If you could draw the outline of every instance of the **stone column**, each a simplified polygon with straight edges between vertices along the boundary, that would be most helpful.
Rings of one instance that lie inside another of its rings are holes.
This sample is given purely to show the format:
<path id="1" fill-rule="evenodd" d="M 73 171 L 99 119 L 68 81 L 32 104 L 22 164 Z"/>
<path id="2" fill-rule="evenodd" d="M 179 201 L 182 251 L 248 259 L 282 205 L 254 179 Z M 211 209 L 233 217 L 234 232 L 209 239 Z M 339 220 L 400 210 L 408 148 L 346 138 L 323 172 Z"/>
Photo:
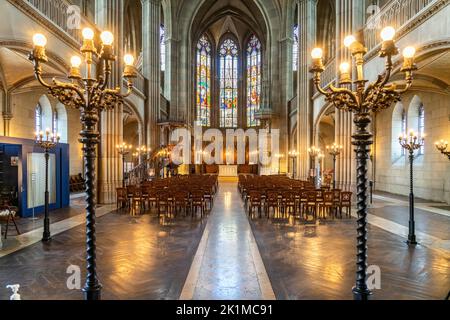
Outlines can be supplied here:
<path id="1" fill-rule="evenodd" d="M 11 97 L 10 93 L 7 89 L 3 89 L 3 108 L 2 112 L 3 124 L 3 135 L 6 136 L 10 136 L 10 122 L 13 118 L 13 114 L 11 108 Z"/>
<path id="2" fill-rule="evenodd" d="M 292 33 L 292 28 L 287 28 L 286 32 L 291 31 L 290 33 L 285 35 L 284 39 L 280 40 L 279 44 L 280 50 L 280 85 L 282 89 L 280 97 L 282 107 L 280 117 L 282 121 L 285 121 L 286 125 L 280 127 L 280 137 L 282 137 L 280 144 L 280 151 L 285 154 L 285 158 L 281 162 L 287 173 L 289 172 L 289 160 L 288 153 L 290 150 L 291 143 L 294 139 L 291 134 L 292 125 L 290 119 L 288 103 L 293 97 L 293 88 L 292 84 L 293 80 L 292 61 L 292 48 L 293 44 Z"/>
<path id="3" fill-rule="evenodd" d="M 299 47 L 298 76 L 297 127 L 297 139 L 299 156 L 297 166 L 298 177 L 301 179 L 307 179 L 309 174 L 310 162 L 308 151 L 311 143 L 312 117 L 312 101 L 311 99 L 313 94 L 312 77 L 309 71 L 311 63 L 311 52 L 315 45 L 316 26 L 316 0 L 299 0 L 298 5 L 299 37 Z"/>
<path id="4" fill-rule="evenodd" d="M 147 97 L 145 113 L 145 124 L 147 128 L 147 145 L 154 150 L 159 147 L 159 132 L 157 124 L 160 113 L 160 70 L 160 16 L 161 4 L 160 0 L 141 0 L 142 4 L 143 56 L 143 75 L 148 80 L 147 91 L 146 93 Z"/>
<path id="5" fill-rule="evenodd" d="M 335 127 L 336 141 L 344 147 L 342 153 L 338 158 L 336 168 L 338 186 L 344 189 L 356 192 L 356 156 L 351 143 L 353 131 L 353 113 L 336 110 L 336 123 Z M 336 65 L 338 69 L 341 62 L 345 61 L 350 62 L 354 65 L 350 52 L 343 44 L 345 36 L 352 34 L 358 38 L 358 31 L 362 28 L 364 19 L 364 2 L 359 0 L 338 0 L 336 4 Z"/>
<path id="6" fill-rule="evenodd" d="M 164 80 L 164 94 L 170 105 L 169 115 L 169 119 L 173 121 L 180 121 L 184 120 L 186 116 L 182 110 L 180 110 L 177 102 L 178 78 L 177 69 L 178 55 L 178 51 L 179 41 L 173 38 L 168 28 L 166 30 L 166 65 Z"/>
<path id="7" fill-rule="evenodd" d="M 123 140 L 123 107 L 120 103 L 113 110 L 103 111 L 100 117 L 99 129 L 101 136 L 99 148 L 99 166 L 98 170 L 99 196 L 99 203 L 109 204 L 115 202 L 115 192 L 116 188 L 121 186 L 122 182 L 122 160 L 116 149 L 116 145 L 121 144 Z M 114 53 L 117 57 L 116 61 L 114 62 L 109 87 L 122 87 L 123 59 L 124 54 L 123 49 L 123 41 L 124 37 L 123 32 L 123 14 L 124 0 L 97 0 L 96 5 L 96 23 L 102 31 L 107 30 L 112 32 L 114 36 L 113 49 L 114 47 Z"/>

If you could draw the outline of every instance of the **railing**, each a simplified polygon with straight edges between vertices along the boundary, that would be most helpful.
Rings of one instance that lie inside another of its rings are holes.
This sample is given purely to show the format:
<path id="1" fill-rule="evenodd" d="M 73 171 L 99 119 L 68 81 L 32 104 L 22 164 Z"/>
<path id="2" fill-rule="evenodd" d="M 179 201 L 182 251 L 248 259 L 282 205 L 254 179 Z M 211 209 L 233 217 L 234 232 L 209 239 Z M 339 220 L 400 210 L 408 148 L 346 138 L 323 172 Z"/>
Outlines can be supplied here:
<path id="1" fill-rule="evenodd" d="M 393 0 L 377 13 L 369 18 L 364 29 L 364 34 L 365 44 L 369 51 L 375 48 L 381 42 L 380 31 L 383 27 L 391 26 L 398 30 L 403 27 L 411 21 L 418 15 L 434 4 L 443 0 Z"/>
<path id="2" fill-rule="evenodd" d="M 161 160 L 157 155 L 161 149 L 158 149 L 149 154 L 147 158 L 142 160 L 142 162 L 131 170 L 127 172 L 126 176 L 127 180 L 127 184 L 139 184 L 144 181 L 151 179 L 158 178 L 160 169 L 166 165 L 165 161 L 161 161 Z"/>
<path id="3" fill-rule="evenodd" d="M 10 1 L 14 4 L 24 6 L 20 3 L 26 3 L 37 11 L 49 21 L 53 23 L 57 27 L 81 46 L 82 42 L 82 37 L 80 29 L 71 28 L 72 24 L 73 12 L 68 12 L 69 6 L 73 5 L 69 1 L 65 0 L 18 0 L 14 1 Z M 90 22 L 82 14 L 79 26 L 89 26 L 96 29 L 95 25 Z"/>
<path id="4" fill-rule="evenodd" d="M 321 87 L 324 88 L 328 87 L 336 78 L 336 59 L 334 58 L 328 62 L 323 73 L 322 72 L 321 81 Z"/>

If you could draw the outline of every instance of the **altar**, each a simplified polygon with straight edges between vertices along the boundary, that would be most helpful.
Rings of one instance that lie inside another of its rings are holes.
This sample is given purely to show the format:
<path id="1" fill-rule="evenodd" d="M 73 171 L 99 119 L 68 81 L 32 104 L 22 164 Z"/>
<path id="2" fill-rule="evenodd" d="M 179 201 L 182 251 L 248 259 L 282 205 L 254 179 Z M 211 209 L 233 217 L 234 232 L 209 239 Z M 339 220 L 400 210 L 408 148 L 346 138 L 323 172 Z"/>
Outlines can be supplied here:
<path id="1" fill-rule="evenodd" d="M 219 165 L 219 176 L 222 177 L 237 177 L 238 175 L 238 166 L 236 165 Z"/>

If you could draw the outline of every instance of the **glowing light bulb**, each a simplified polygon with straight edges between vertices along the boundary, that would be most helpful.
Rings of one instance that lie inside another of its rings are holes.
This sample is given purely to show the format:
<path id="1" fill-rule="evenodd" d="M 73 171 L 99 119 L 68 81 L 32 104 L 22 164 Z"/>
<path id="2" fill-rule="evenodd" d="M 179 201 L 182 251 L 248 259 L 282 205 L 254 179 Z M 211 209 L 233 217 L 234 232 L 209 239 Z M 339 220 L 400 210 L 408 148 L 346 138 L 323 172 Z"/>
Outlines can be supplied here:
<path id="1" fill-rule="evenodd" d="M 101 33 L 100 37 L 104 45 L 111 45 L 113 43 L 114 37 L 112 33 L 108 31 L 105 31 Z"/>
<path id="2" fill-rule="evenodd" d="M 126 65 L 130 65 L 129 66 L 134 64 L 134 59 L 133 55 L 129 54 L 125 54 L 127 55 L 124 55 L 124 61 Z"/>
<path id="3" fill-rule="evenodd" d="M 35 46 L 43 47 L 47 44 L 47 40 L 45 36 L 42 34 L 38 33 L 33 36 L 33 42 Z"/>
<path id="4" fill-rule="evenodd" d="M 356 43 L 356 38 L 352 35 L 347 36 L 344 40 L 344 44 L 346 47 L 350 47 L 355 41 Z"/>
<path id="5" fill-rule="evenodd" d="M 395 36 L 396 32 L 394 28 L 389 26 L 389 27 L 384 28 L 381 32 L 381 37 L 383 41 L 388 41 L 393 40 L 394 36 Z"/>
<path id="6" fill-rule="evenodd" d="M 350 64 L 347 62 L 343 62 L 342 64 L 341 62 L 340 68 L 340 72 L 344 74 L 348 73 L 350 69 Z"/>
<path id="7" fill-rule="evenodd" d="M 416 52 L 416 49 L 413 47 L 407 47 L 403 50 L 403 54 L 404 58 L 409 58 L 409 59 L 414 57 Z"/>
<path id="8" fill-rule="evenodd" d="M 80 64 L 81 66 L 81 62 L 82 62 L 80 57 L 76 56 L 72 56 L 71 60 L 71 64 L 73 68 L 79 68 Z"/>
<path id="9" fill-rule="evenodd" d="M 92 40 L 94 37 L 94 31 L 92 29 L 88 28 L 84 28 L 82 31 L 82 35 L 84 39 L 88 40 Z"/>
<path id="10" fill-rule="evenodd" d="M 323 50 L 320 48 L 314 48 L 311 53 L 312 58 L 315 59 L 321 59 L 323 56 Z"/>

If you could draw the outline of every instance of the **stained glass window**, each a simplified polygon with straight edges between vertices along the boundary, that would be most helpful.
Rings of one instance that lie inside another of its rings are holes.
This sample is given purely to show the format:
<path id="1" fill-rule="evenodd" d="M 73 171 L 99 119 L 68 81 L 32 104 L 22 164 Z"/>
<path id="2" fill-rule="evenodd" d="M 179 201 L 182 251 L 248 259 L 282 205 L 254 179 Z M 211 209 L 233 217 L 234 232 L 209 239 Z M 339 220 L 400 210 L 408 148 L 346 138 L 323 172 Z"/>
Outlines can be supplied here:
<path id="1" fill-rule="evenodd" d="M 261 44 L 258 38 L 254 34 L 250 39 L 247 46 L 247 126 L 259 126 L 259 120 L 255 119 L 255 112 L 259 109 L 260 105 L 261 89 Z"/>
<path id="2" fill-rule="evenodd" d="M 220 127 L 237 127 L 238 93 L 238 48 L 236 44 L 233 40 L 228 38 L 221 45 L 219 51 L 219 70 L 220 92 L 219 100 L 220 104 Z"/>
<path id="3" fill-rule="evenodd" d="M 422 105 L 420 105 L 418 111 L 418 133 L 420 137 L 423 137 L 425 133 L 425 121 L 424 106 Z M 424 154 L 424 146 L 422 146 L 419 150 L 419 154 Z"/>
<path id="4" fill-rule="evenodd" d="M 38 104 L 35 109 L 35 127 L 36 133 L 38 133 L 42 131 L 42 108 L 40 104 Z"/>
<path id="5" fill-rule="evenodd" d="M 211 45 L 207 38 L 204 34 L 199 40 L 197 44 L 197 88 L 196 97 L 197 117 L 197 121 L 200 121 L 202 126 L 210 126 L 211 95 Z"/>
<path id="6" fill-rule="evenodd" d="M 161 24 L 160 27 L 160 65 L 161 71 L 165 71 L 165 58 L 166 54 L 165 35 L 165 28 L 163 24 Z"/>
<path id="7" fill-rule="evenodd" d="M 298 59 L 299 41 L 299 28 L 298 24 L 294 24 L 293 31 L 293 71 L 297 71 L 298 69 Z"/>

